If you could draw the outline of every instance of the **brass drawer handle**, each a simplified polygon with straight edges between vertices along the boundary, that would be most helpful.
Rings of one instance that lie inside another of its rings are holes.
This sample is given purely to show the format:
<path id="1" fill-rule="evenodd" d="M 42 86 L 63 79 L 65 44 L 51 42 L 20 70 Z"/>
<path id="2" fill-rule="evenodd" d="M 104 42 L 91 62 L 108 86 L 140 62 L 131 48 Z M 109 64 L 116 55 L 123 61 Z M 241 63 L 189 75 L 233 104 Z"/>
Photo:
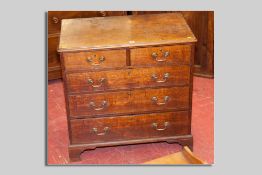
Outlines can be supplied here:
<path id="1" fill-rule="evenodd" d="M 90 78 L 87 80 L 89 84 L 92 84 L 90 85 L 94 88 L 98 88 L 102 86 L 103 86 L 106 81 L 106 79 L 104 78 L 102 78 L 99 80 L 100 84 L 94 84 L 94 83 L 93 79 Z"/>
<path id="2" fill-rule="evenodd" d="M 56 17 L 53 17 L 52 19 L 55 24 L 57 24 L 59 21 L 60 20 Z"/>
<path id="3" fill-rule="evenodd" d="M 152 55 L 151 55 L 154 60 L 158 62 L 162 62 L 166 61 L 166 60 L 169 56 L 170 55 L 169 51 L 163 51 L 161 48 L 160 50 L 162 57 L 159 57 L 158 53 L 157 52 L 153 52 Z"/>
<path id="4" fill-rule="evenodd" d="M 100 56 L 96 62 L 94 62 L 94 58 L 98 57 L 95 55 L 93 56 L 91 56 L 86 59 L 86 61 L 90 63 L 90 64 L 94 66 L 98 66 L 105 61 L 105 57 L 104 56 Z"/>
<path id="5" fill-rule="evenodd" d="M 105 109 L 108 105 L 108 102 L 106 101 L 102 101 L 101 106 L 97 107 L 95 103 L 94 102 L 90 102 L 89 104 L 89 108 L 90 106 L 93 110 L 98 111 Z"/>
<path id="6" fill-rule="evenodd" d="M 153 103 L 157 104 L 158 105 L 163 105 L 167 104 L 168 100 L 169 102 L 170 97 L 168 96 L 164 96 L 164 101 L 162 102 L 158 102 L 158 98 L 154 96 L 155 97 L 151 97 L 153 98 L 151 99 Z"/>
<path id="7" fill-rule="evenodd" d="M 98 129 L 97 128 L 93 128 L 92 130 L 95 134 L 99 136 L 106 135 L 106 134 L 109 130 L 109 127 L 104 127 L 103 131 L 105 132 L 98 133 Z"/>
<path id="8" fill-rule="evenodd" d="M 160 83 L 166 82 L 167 81 L 169 77 L 169 73 L 165 73 L 162 80 L 158 80 L 158 76 L 156 74 L 152 74 L 152 78 L 155 82 Z"/>
<path id="9" fill-rule="evenodd" d="M 158 128 L 158 124 L 156 123 L 152 123 L 152 127 L 156 130 L 161 131 L 166 130 L 168 125 L 169 125 L 169 122 L 165 122 L 164 124 L 164 128 Z"/>

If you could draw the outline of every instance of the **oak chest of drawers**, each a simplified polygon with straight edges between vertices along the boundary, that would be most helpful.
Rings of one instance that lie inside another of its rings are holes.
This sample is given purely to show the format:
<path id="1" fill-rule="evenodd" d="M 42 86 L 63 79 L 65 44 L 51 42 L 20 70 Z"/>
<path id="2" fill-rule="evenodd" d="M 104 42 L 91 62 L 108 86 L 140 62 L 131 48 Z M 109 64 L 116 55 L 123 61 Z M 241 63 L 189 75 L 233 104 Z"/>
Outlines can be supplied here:
<path id="1" fill-rule="evenodd" d="M 169 14 L 157 14 L 151 15 L 87 18 L 62 20 L 61 33 L 59 47 L 61 58 L 67 113 L 69 137 L 70 141 L 69 150 L 70 161 L 80 160 L 80 154 L 84 151 L 99 147 L 143 143 L 165 141 L 169 143 L 178 143 L 182 145 L 188 145 L 192 150 L 193 140 L 191 133 L 192 85 L 193 81 L 192 72 L 194 49 L 196 39 L 180 13 L 171 13 Z"/>

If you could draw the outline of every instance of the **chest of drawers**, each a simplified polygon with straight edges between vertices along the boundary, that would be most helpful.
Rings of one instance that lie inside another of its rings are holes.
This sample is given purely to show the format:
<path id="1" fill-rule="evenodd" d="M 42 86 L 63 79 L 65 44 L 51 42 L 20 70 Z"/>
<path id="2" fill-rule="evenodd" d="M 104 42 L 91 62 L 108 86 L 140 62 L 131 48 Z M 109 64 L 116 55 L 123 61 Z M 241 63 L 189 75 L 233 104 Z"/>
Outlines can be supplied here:
<path id="1" fill-rule="evenodd" d="M 70 142 L 69 149 L 69 157 L 71 161 L 80 160 L 80 154 L 86 150 L 90 150 L 100 147 L 155 142 L 164 141 L 170 143 L 178 143 L 193 148 L 193 138 L 191 134 L 192 87 L 193 80 L 192 73 L 194 50 L 196 39 L 180 13 L 171 13 L 169 14 L 162 14 L 131 16 L 71 19 L 62 20 L 59 48 L 61 62 L 66 102 L 69 138 Z"/>

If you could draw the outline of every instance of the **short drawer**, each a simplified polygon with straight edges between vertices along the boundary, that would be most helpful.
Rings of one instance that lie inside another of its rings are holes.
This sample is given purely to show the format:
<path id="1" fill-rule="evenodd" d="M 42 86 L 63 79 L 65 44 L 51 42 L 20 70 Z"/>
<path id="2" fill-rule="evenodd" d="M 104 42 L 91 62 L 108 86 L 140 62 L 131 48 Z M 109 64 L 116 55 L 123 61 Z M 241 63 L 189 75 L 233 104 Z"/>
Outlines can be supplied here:
<path id="1" fill-rule="evenodd" d="M 160 67 L 142 68 L 132 69 L 118 70 L 108 71 L 92 72 L 76 73 L 72 73 L 66 74 L 67 87 L 69 92 L 87 92 L 85 93 L 99 92 L 117 90 L 125 90 L 135 88 L 139 88 L 163 86 L 181 86 L 189 84 L 190 74 L 190 66 L 167 66 L 165 67 Z"/>
<path id="2" fill-rule="evenodd" d="M 175 110 L 179 109 L 181 110 L 188 109 L 189 105 L 189 87 L 174 87 L 170 88 L 151 89 L 139 90 L 127 91 L 104 93 L 89 94 L 79 95 L 69 95 L 69 103 L 70 115 L 72 118 L 76 118 L 84 116 L 87 117 L 103 115 L 122 114 L 132 113 L 132 114 L 144 112 L 156 111 L 171 110 Z"/>
<path id="3" fill-rule="evenodd" d="M 131 55 L 131 65 L 134 66 L 148 66 L 165 65 L 186 64 L 190 64 L 191 54 L 191 45 L 175 45 L 173 46 L 153 47 L 145 48 L 141 48 L 131 49 L 130 53 Z"/>
<path id="4" fill-rule="evenodd" d="M 172 136 L 185 135 L 190 134 L 190 120 L 188 112 L 169 112 L 165 113 L 157 113 L 151 114 L 130 116 L 110 117 L 90 119 L 79 119 L 70 121 L 71 129 L 71 144 L 91 143 L 116 141 L 137 139 L 150 138 L 155 138 Z"/>
<path id="5" fill-rule="evenodd" d="M 126 50 L 124 49 L 122 50 L 118 50 L 98 51 L 84 52 L 80 52 L 72 53 L 74 52 L 68 53 L 63 53 L 64 65 L 66 70 L 70 71 L 71 70 L 78 70 L 76 71 L 83 70 L 93 70 L 111 68 L 122 68 L 126 66 Z"/>

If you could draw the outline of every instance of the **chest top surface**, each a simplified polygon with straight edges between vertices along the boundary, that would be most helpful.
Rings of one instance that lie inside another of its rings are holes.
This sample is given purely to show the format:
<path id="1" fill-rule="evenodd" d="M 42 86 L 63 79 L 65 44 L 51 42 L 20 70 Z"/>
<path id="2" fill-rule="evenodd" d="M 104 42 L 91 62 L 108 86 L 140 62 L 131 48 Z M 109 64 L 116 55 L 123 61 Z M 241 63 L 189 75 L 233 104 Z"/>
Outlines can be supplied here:
<path id="1" fill-rule="evenodd" d="M 183 17 L 180 13 L 167 13 L 163 14 L 154 14 L 146 15 L 128 16 L 106 17 L 67 19 L 62 20 L 61 33 L 59 47 L 58 51 L 60 52 L 73 51 L 105 49 L 131 47 L 139 47 L 150 45 L 172 44 L 183 43 L 196 42 L 196 39 Z"/>

